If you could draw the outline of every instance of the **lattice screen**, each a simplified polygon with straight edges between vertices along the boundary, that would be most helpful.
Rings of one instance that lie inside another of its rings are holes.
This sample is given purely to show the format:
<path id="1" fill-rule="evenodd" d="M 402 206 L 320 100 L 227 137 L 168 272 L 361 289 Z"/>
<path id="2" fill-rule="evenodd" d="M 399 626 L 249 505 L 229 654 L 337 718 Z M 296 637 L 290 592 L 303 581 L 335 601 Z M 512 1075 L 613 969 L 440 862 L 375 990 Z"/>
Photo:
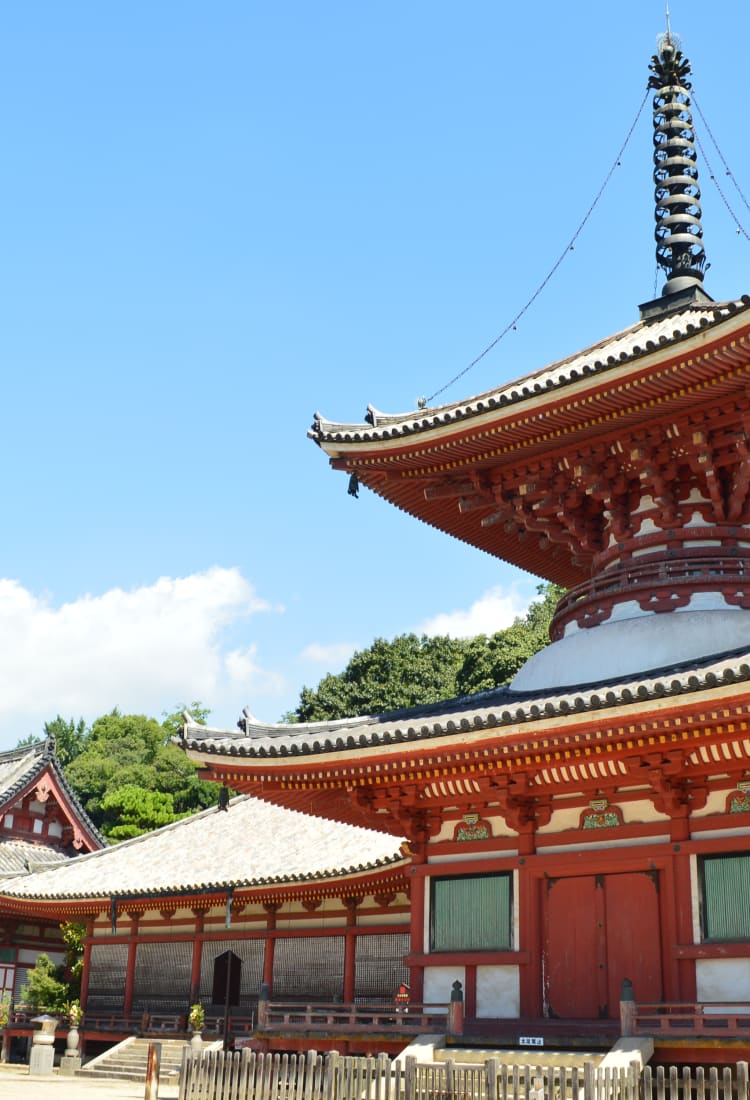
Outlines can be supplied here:
<path id="1" fill-rule="evenodd" d="M 211 1003 L 215 959 L 229 949 L 242 960 L 240 984 L 240 1009 L 251 1008 L 256 1005 L 263 975 L 264 947 L 264 939 L 248 939 L 236 940 L 224 939 L 219 942 L 204 942 L 202 956 L 200 984 L 200 1001 L 207 1006 Z"/>
<path id="2" fill-rule="evenodd" d="M 330 1002 L 341 998 L 343 994 L 344 960 L 345 939 L 341 936 L 321 937 L 301 937 L 281 938 L 276 941 L 274 960 L 273 999 Z"/>
<path id="3" fill-rule="evenodd" d="M 189 1009 L 193 942 L 168 941 L 155 943 L 141 943 L 137 945 L 134 981 L 133 1012 L 168 1013 L 184 1013 Z"/>
<path id="4" fill-rule="evenodd" d="M 403 957 L 410 951 L 410 933 L 399 933 L 357 936 L 355 960 L 355 1000 L 359 1002 L 376 1003 L 392 1001 L 400 983 L 409 981 L 409 969 L 403 965 Z"/>
<path id="5" fill-rule="evenodd" d="M 92 946 L 90 959 L 87 1006 L 88 1010 L 101 1010 L 122 1013 L 124 1005 L 124 992 L 128 950 L 125 944 L 96 945 Z"/>

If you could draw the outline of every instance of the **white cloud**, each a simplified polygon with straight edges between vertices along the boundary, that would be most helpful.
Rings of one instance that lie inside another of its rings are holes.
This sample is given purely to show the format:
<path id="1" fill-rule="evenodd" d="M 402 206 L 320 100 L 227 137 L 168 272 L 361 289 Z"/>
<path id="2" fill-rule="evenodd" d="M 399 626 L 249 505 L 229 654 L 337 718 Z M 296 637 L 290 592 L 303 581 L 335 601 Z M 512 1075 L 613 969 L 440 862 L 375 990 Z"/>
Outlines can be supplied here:
<path id="1" fill-rule="evenodd" d="M 504 589 L 498 586 L 486 591 L 466 609 L 440 613 L 427 620 L 418 628 L 418 632 L 430 635 L 448 635 L 455 638 L 473 637 L 478 634 L 492 634 L 512 624 L 516 617 L 523 615 L 531 600 L 515 589 Z"/>
<path id="2" fill-rule="evenodd" d="M 304 648 L 301 654 L 302 658 L 318 664 L 324 664 L 331 668 L 340 668 L 345 666 L 356 649 L 356 645 L 349 643 L 341 643 L 326 645 L 312 643 Z"/>
<path id="3" fill-rule="evenodd" d="M 223 629 L 260 612 L 272 610 L 236 568 L 216 568 L 182 578 L 162 577 L 153 584 L 127 591 L 117 588 L 96 596 L 86 595 L 55 608 L 48 598 L 35 595 L 15 580 L 0 579 L 0 743 L 8 747 L 30 732 L 42 733 L 43 722 L 59 714 L 92 720 L 116 705 L 122 710 L 157 715 L 179 702 L 196 698 L 218 705 L 231 687 L 247 696 L 255 687 L 277 687 L 281 678 L 258 667 L 255 646 L 227 651 L 222 646 Z"/>

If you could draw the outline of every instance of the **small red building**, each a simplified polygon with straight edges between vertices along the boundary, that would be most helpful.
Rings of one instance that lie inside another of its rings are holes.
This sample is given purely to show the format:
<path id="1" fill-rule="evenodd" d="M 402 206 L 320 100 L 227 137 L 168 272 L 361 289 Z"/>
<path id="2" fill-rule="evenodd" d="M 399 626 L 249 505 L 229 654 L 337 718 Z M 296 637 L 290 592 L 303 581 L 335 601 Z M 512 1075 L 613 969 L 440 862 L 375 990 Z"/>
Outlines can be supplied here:
<path id="1" fill-rule="evenodd" d="M 0 892 L 8 881 L 69 862 L 72 856 L 102 848 L 105 842 L 83 809 L 64 777 L 51 739 L 0 754 Z M 62 963 L 64 953 L 58 920 L 39 919 L 24 912 L 11 912 L 0 904 L 0 997 L 18 998 L 28 970 L 33 967 L 39 954 L 44 952 L 56 963 Z"/>

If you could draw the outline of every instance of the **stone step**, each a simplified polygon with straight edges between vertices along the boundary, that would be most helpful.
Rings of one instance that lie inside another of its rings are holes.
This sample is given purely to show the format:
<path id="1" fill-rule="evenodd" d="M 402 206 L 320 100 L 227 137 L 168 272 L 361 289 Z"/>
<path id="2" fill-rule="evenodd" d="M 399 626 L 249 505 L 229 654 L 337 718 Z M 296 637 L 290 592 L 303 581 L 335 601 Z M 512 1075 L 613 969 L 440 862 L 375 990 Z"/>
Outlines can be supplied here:
<path id="1" fill-rule="evenodd" d="M 134 1039 L 116 1045 L 78 1070 L 76 1074 L 88 1078 L 144 1081 L 146 1076 L 148 1052 L 151 1040 L 145 1039 Z M 160 1079 L 165 1080 L 175 1080 L 179 1074 L 186 1045 L 185 1040 L 153 1040 L 161 1044 Z"/>

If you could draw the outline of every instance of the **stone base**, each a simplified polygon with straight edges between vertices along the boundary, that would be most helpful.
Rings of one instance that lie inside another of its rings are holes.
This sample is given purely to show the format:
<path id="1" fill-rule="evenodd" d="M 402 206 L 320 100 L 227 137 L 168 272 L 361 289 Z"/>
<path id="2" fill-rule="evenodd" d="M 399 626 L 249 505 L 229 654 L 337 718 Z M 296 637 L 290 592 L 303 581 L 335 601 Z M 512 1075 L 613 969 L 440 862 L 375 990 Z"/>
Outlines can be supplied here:
<path id="1" fill-rule="evenodd" d="M 66 1055 L 61 1058 L 59 1068 L 60 1075 L 69 1076 L 74 1076 L 81 1067 L 82 1060 L 80 1055 L 76 1054 L 71 1056 Z"/>
<path id="2" fill-rule="evenodd" d="M 51 1045 L 33 1044 L 31 1049 L 30 1066 L 29 1072 L 31 1076 L 42 1076 L 51 1075 L 53 1071 L 54 1055 L 54 1047 Z"/>

